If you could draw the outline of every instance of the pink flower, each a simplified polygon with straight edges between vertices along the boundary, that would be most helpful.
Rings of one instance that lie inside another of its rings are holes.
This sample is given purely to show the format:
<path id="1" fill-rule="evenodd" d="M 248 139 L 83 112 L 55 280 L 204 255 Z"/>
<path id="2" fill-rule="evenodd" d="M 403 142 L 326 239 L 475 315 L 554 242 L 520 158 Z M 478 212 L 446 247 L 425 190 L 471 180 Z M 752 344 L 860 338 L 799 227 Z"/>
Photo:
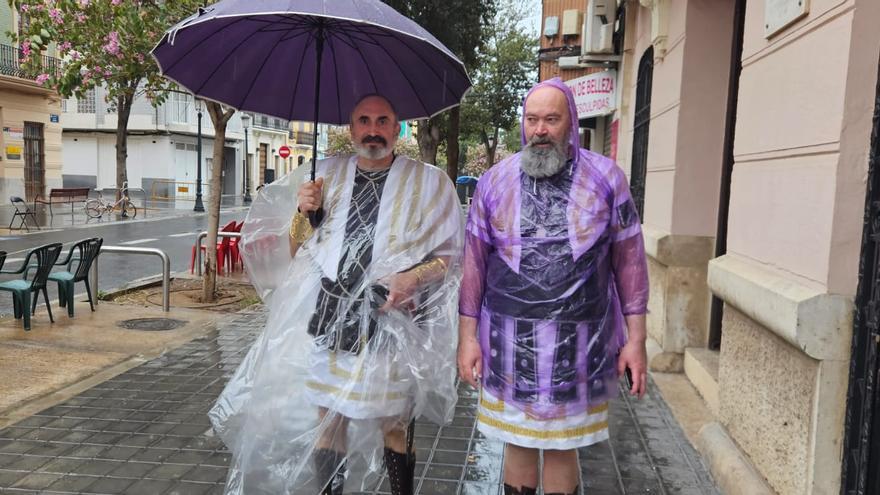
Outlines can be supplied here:
<path id="1" fill-rule="evenodd" d="M 53 8 L 49 10 L 49 15 L 52 20 L 57 24 L 63 24 L 63 18 L 60 10 L 56 8 Z"/>
<path id="2" fill-rule="evenodd" d="M 116 6 L 122 3 L 122 0 L 111 0 L 111 4 L 115 6 Z"/>
<path id="3" fill-rule="evenodd" d="M 30 56 L 31 52 L 31 50 L 30 41 L 26 39 L 22 42 L 20 47 L 22 52 L 22 55 L 26 58 Z"/>
<path id="4" fill-rule="evenodd" d="M 43 73 L 43 74 L 38 75 L 36 78 L 36 83 L 42 86 L 43 85 L 47 82 L 49 78 L 48 74 Z"/>
<path id="5" fill-rule="evenodd" d="M 69 50 L 70 50 L 71 46 L 72 46 L 70 42 L 66 41 L 61 43 L 58 47 L 60 52 L 65 52 Z"/>
<path id="6" fill-rule="evenodd" d="M 21 12 L 26 13 L 29 11 L 30 7 L 30 6 L 26 4 L 22 4 L 20 7 Z"/>
<path id="7" fill-rule="evenodd" d="M 79 3 L 80 7 L 85 8 L 86 6 L 87 8 L 90 3 L 90 0 L 79 0 Z"/>
<path id="8" fill-rule="evenodd" d="M 119 55 L 119 48 L 118 33 L 115 31 L 111 31 L 105 38 L 105 44 L 103 47 L 106 52 L 112 55 Z"/>

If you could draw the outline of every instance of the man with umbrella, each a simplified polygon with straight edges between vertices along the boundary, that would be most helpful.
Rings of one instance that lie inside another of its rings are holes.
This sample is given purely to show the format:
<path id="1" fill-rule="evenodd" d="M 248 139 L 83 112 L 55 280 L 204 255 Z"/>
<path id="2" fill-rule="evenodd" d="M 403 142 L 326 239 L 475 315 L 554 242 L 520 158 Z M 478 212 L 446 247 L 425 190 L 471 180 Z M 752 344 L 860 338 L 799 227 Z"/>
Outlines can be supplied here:
<path id="1" fill-rule="evenodd" d="M 330 180 L 325 173 L 317 181 L 304 183 L 298 190 L 297 211 L 290 225 L 290 252 L 295 258 L 300 249 L 340 252 L 335 280 L 323 274 L 315 310 L 309 321 L 308 333 L 315 338 L 305 393 L 306 400 L 317 406 L 325 427 L 320 433 L 313 457 L 320 479 L 332 477 L 324 493 L 341 493 L 347 445 L 345 432 L 351 419 L 377 418 L 381 423 L 384 436 L 384 458 L 392 494 L 413 494 L 415 454 L 412 448 L 412 388 L 419 386 L 405 368 L 419 363 L 405 363 L 405 357 L 387 353 L 385 347 L 393 342 L 378 343 L 373 340 L 386 313 L 395 312 L 418 323 L 429 307 L 440 308 L 455 299 L 431 301 L 428 294 L 417 294 L 453 276 L 448 270 L 451 263 L 457 268 L 461 218 L 456 210 L 451 183 L 440 170 L 393 153 L 400 126 L 390 102 L 380 95 L 368 95 L 360 100 L 351 115 L 350 132 L 356 155 L 319 163 L 319 171 L 332 171 Z M 310 247 L 309 240 L 316 236 L 307 215 L 322 208 L 325 198 L 350 197 L 349 203 L 333 202 L 326 210 L 325 224 L 345 231 L 341 238 L 327 227 Z M 341 397 L 341 387 L 351 375 L 363 370 L 366 360 L 374 370 L 371 384 L 364 380 L 351 384 L 348 395 L 359 394 L 356 401 Z M 393 257 L 374 249 L 393 249 L 394 238 L 410 234 L 409 229 L 420 229 L 425 240 L 407 240 L 406 252 Z M 389 217 L 379 216 L 383 206 L 409 203 L 426 206 L 428 210 L 391 211 Z M 347 163 L 355 162 L 353 177 L 338 173 Z M 373 265 L 381 259 L 397 266 L 389 272 Z M 425 346 L 416 336 L 410 345 Z M 380 270 L 388 275 L 372 280 Z M 389 239 L 376 238 L 386 231 Z M 376 356 L 363 356 L 364 352 L 375 352 Z M 395 223 L 404 228 L 395 233 Z M 341 242 L 341 251 L 333 242 Z"/>
<path id="2" fill-rule="evenodd" d="M 451 180 L 439 169 L 393 153 L 400 127 L 393 108 L 385 97 L 370 94 L 359 101 L 351 115 L 351 136 L 357 153 L 318 161 L 315 182 L 309 181 L 304 166 L 259 191 L 243 228 L 244 259 L 250 276 L 271 311 L 267 326 L 223 391 L 210 414 L 215 429 L 234 453 L 226 492 L 240 494 L 313 493 L 340 494 L 344 487 L 362 491 L 373 486 L 384 463 L 392 494 L 412 494 L 415 461 L 412 418 L 420 416 L 441 424 L 449 420 L 456 401 L 454 347 L 463 222 Z M 308 215 L 321 207 L 324 217 L 316 228 L 311 227 Z"/>
<path id="3" fill-rule="evenodd" d="M 538 484 L 539 449 L 544 451 L 543 488 L 546 494 L 578 494 L 579 465 L 575 449 L 608 439 L 607 403 L 617 394 L 619 375 L 631 371 L 629 393 L 643 395 L 646 387 L 646 318 L 648 295 L 647 265 L 639 220 L 624 174 L 612 160 L 579 147 L 577 113 L 571 89 L 557 77 L 534 86 L 524 101 L 522 129 L 523 150 L 489 169 L 479 180 L 468 217 L 460 308 L 461 316 L 458 359 L 460 378 L 481 390 L 477 427 L 488 437 L 505 441 L 504 494 L 535 495 Z"/>
<path id="4" fill-rule="evenodd" d="M 251 207 L 242 232 L 242 254 L 249 278 L 270 310 L 267 325 L 232 376 L 210 414 L 214 428 L 233 453 L 226 490 L 233 494 L 341 493 L 343 486 L 348 490 L 372 490 L 385 463 L 394 494 L 413 492 L 412 418 L 419 416 L 438 423 L 450 421 L 455 403 L 455 304 L 460 276 L 461 212 L 450 180 L 436 168 L 393 154 L 400 119 L 427 118 L 458 104 L 470 84 L 462 63 L 427 31 L 378 0 L 260 1 L 220 0 L 173 27 L 153 51 L 163 73 L 198 96 L 240 109 L 284 118 L 336 124 L 350 123 L 357 155 L 314 161 L 260 190 Z"/>

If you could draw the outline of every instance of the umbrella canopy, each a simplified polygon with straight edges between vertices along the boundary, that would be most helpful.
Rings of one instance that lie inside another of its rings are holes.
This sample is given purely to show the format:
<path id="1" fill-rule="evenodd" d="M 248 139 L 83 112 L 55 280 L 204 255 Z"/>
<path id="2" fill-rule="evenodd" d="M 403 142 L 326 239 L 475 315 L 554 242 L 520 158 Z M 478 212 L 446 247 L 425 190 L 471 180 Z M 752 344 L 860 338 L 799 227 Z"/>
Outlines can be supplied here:
<path id="1" fill-rule="evenodd" d="M 365 94 L 379 94 L 388 99 L 396 109 L 401 120 L 427 118 L 458 104 L 470 85 L 464 66 L 451 52 L 423 28 L 378 0 L 224 0 L 205 8 L 171 28 L 152 52 L 163 74 L 201 98 L 213 100 L 241 110 L 256 112 L 291 120 L 314 121 L 331 124 L 347 124 L 354 105 Z"/>

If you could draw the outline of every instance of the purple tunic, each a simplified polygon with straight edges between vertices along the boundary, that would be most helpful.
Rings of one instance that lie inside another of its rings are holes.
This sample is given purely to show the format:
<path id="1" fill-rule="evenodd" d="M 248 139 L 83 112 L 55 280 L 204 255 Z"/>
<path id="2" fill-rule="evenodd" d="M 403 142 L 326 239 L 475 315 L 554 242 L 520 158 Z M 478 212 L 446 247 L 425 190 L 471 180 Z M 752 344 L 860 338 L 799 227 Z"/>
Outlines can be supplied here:
<path id="1" fill-rule="evenodd" d="M 578 148 L 566 168 L 550 178 L 534 179 L 521 172 L 518 153 L 493 167 L 479 181 L 467 220 L 464 269 L 459 308 L 460 314 L 478 319 L 479 339 L 483 355 L 483 386 L 496 397 L 540 419 L 559 418 L 581 413 L 614 397 L 617 390 L 616 354 L 626 338 L 624 315 L 646 313 L 648 294 L 647 267 L 640 224 L 624 174 L 609 158 Z M 572 97 L 564 83 L 553 81 L 541 85 L 561 86 L 569 100 L 575 137 L 577 121 Z"/>

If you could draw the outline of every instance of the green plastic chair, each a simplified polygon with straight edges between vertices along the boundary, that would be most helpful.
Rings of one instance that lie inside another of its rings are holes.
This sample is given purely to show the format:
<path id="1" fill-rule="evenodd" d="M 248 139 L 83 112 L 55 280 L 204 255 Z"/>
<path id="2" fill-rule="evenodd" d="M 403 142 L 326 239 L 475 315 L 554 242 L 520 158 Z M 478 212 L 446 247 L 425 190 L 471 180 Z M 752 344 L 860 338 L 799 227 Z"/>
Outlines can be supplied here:
<path id="1" fill-rule="evenodd" d="M 32 296 L 34 292 L 42 291 L 51 322 L 54 323 L 46 287 L 50 272 L 62 249 L 62 243 L 53 243 L 38 247 L 30 251 L 20 269 L 13 271 L 6 271 L 0 270 L 0 274 L 24 274 L 23 279 L 0 282 L 0 291 L 12 292 L 15 319 L 24 318 L 24 330 L 30 331 L 31 316 L 35 310 L 39 294 Z M 36 258 L 35 274 L 30 279 L 28 274 L 32 258 Z"/>
<path id="2" fill-rule="evenodd" d="M 103 242 L 103 238 L 90 238 L 78 242 L 72 246 L 66 258 L 54 264 L 58 266 L 68 265 L 67 271 L 54 271 L 48 276 L 48 280 L 57 282 L 60 307 L 67 307 L 69 317 L 74 317 L 74 291 L 76 282 L 84 282 L 86 289 L 91 310 L 95 311 L 89 280 L 89 272 L 94 261 L 98 257 Z M 76 270 L 71 270 L 74 262 L 78 263 Z"/>

